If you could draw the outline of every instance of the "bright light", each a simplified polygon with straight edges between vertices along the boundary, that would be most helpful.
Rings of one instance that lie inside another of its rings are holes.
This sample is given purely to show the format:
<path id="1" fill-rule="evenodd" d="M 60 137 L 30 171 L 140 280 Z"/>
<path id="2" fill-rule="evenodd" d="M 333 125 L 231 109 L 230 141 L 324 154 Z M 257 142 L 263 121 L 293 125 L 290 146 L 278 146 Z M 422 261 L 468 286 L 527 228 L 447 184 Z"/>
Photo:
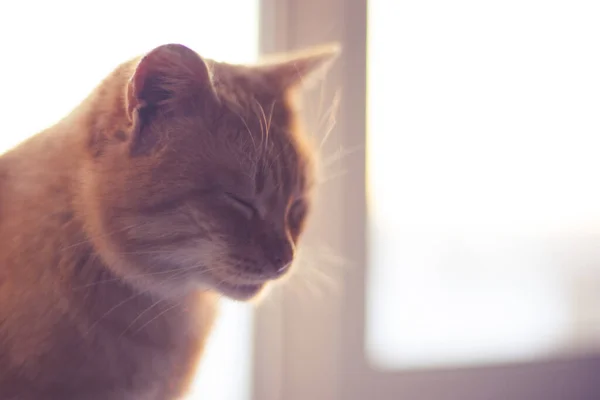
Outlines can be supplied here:
<path id="1" fill-rule="evenodd" d="M 447 1 L 437 0 L 401 1 L 373 0 L 369 1 L 369 41 L 368 212 L 370 221 L 367 344 L 368 355 L 377 368 L 411 368 L 521 360 L 600 345 L 600 186 L 596 183 L 600 165 L 600 2 L 564 0 Z"/>
<path id="2" fill-rule="evenodd" d="M 0 151 L 4 151 L 25 138 L 47 127 L 67 114 L 117 65 L 160 44 L 178 42 L 197 50 L 203 56 L 231 62 L 252 62 L 258 54 L 258 0 L 174 0 L 167 2 L 131 0 L 77 1 L 60 0 L 46 1 L 30 1 L 0 2 L 0 47 L 2 51 L 0 66 L 0 85 L 2 92 L 0 99 Z M 225 303 L 214 337 L 209 342 L 207 355 L 202 364 L 202 372 L 190 398 L 229 400 L 242 400 L 250 397 L 251 311 L 246 306 Z"/>

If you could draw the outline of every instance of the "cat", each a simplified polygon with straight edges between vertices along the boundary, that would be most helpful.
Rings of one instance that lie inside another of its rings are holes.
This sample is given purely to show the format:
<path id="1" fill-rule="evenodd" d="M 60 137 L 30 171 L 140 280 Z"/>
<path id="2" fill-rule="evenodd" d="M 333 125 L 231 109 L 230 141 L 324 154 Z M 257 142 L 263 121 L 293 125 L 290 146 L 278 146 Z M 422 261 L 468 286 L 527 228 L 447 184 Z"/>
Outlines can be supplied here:
<path id="1" fill-rule="evenodd" d="M 220 295 L 245 302 L 257 296 L 266 286 L 289 272 L 308 212 L 315 179 L 315 160 L 306 136 L 302 131 L 294 94 L 302 82 L 328 66 L 339 51 L 336 45 L 321 47 L 252 65 L 235 65 L 207 60 L 182 44 L 165 44 L 116 68 L 73 112 L 54 125 L 0 156 L 0 399 L 29 400 L 168 400 L 184 397 L 214 320 Z"/>

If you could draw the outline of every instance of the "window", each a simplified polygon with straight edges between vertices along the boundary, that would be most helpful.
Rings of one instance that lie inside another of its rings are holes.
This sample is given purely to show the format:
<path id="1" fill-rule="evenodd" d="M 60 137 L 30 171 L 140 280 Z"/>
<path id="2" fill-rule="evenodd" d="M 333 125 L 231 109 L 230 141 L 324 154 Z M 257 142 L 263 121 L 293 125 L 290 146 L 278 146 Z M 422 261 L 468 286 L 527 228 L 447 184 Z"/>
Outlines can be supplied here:
<path id="1" fill-rule="evenodd" d="M 369 4 L 368 73 L 368 267 L 366 343 L 368 357 L 376 368 L 391 370 L 469 365 L 533 360 L 559 354 L 573 354 L 600 348 L 600 191 L 596 182 L 600 164 L 600 52 L 600 5 L 594 1 L 566 1 L 516 0 L 487 2 L 464 0 L 449 2 L 440 0 L 402 1 L 370 0 Z"/>
<path id="2" fill-rule="evenodd" d="M 2 89 L 0 100 L 2 131 L 0 138 L 0 151 L 5 151 L 17 143 L 56 122 L 72 110 L 117 65 L 160 44 L 178 42 L 189 46 L 207 57 L 234 62 L 252 62 L 257 57 L 259 44 L 258 31 L 259 0 L 184 1 L 176 0 L 169 2 L 168 6 L 138 0 L 90 2 L 75 2 L 64 0 L 47 1 L 3 2 L 0 6 L 0 43 L 2 50 L 2 62 L 0 66 L 0 85 Z M 201 365 L 200 378 L 195 384 L 189 399 L 204 398 L 227 400 L 249 400 L 251 381 L 251 336 L 252 316 L 251 307 L 224 300 L 217 326 L 209 342 L 207 354 Z"/>

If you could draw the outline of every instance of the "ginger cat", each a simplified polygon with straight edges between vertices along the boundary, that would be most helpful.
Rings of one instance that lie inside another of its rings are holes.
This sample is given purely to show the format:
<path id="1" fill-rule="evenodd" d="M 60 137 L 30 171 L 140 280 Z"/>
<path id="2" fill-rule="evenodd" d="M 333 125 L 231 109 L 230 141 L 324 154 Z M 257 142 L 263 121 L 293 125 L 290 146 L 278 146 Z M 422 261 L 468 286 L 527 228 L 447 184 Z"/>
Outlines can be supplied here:
<path id="1" fill-rule="evenodd" d="M 310 193 L 314 182 L 312 153 L 298 127 L 298 117 L 290 97 L 301 80 L 327 65 L 337 53 L 335 46 L 301 53 L 258 65 L 233 65 L 207 60 L 183 45 L 168 43 L 118 67 L 69 116 L 0 157 L 0 399 L 19 400 L 169 400 L 184 396 L 214 319 L 219 295 L 241 300 L 251 299 L 270 283 L 288 272 L 310 203 Z"/>

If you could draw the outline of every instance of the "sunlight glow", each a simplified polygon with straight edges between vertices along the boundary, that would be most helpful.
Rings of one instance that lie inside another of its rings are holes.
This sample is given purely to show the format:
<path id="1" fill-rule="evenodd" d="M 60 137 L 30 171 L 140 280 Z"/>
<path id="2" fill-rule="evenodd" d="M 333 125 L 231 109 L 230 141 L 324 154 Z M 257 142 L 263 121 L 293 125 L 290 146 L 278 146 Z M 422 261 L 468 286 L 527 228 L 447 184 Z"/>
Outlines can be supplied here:
<path id="1" fill-rule="evenodd" d="M 600 3 L 590 0 L 511 0 L 488 2 L 469 0 L 449 1 L 436 0 L 369 1 L 368 71 L 369 111 L 368 138 L 368 175 L 369 259 L 366 352 L 375 367 L 388 369 L 434 367 L 525 360 L 600 347 L 600 188 L 596 182 L 600 164 L 600 24 Z"/>

